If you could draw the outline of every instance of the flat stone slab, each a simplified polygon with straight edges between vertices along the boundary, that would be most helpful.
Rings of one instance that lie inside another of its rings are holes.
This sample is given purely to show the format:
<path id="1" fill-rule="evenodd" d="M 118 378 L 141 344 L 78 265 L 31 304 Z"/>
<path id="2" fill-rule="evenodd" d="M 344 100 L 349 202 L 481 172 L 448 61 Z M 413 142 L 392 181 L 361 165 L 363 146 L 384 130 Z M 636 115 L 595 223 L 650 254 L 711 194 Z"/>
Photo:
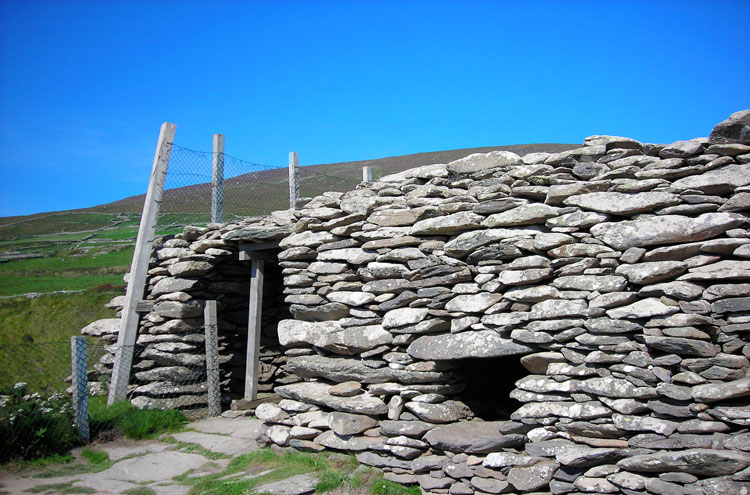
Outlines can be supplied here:
<path id="1" fill-rule="evenodd" d="M 132 445 L 127 443 L 120 445 L 116 443 L 106 445 L 106 449 L 95 448 L 91 450 L 104 451 L 108 454 L 111 461 L 116 461 L 123 458 L 133 456 L 137 456 L 150 453 L 156 453 L 176 449 L 173 444 L 160 443 L 156 442 L 144 443 L 140 442 L 135 444 L 133 441 Z"/>
<path id="2" fill-rule="evenodd" d="M 221 417 L 215 417 L 193 423 L 189 426 L 200 432 L 212 434 L 222 434 L 237 438 L 241 438 L 255 441 L 259 436 L 263 421 L 251 418 L 238 418 L 232 419 Z"/>
<path id="3" fill-rule="evenodd" d="M 480 357 L 499 357 L 513 355 L 521 355 L 531 353 L 534 349 L 525 345 L 519 344 L 509 339 L 503 338 L 496 332 L 492 330 L 483 330 L 479 331 L 471 331 L 454 334 L 429 335 L 418 338 L 407 348 L 407 352 L 413 357 L 425 360 L 447 360 Z"/>
<path id="4" fill-rule="evenodd" d="M 233 456 L 240 455 L 259 448 L 255 442 L 247 439 L 232 437 L 220 434 L 212 434 L 196 432 L 183 432 L 171 435 L 176 440 L 182 442 L 197 444 L 206 449 L 212 452 Z"/>
<path id="5" fill-rule="evenodd" d="M 312 382 L 301 382 L 298 383 L 277 387 L 276 391 L 283 397 L 322 406 L 329 407 L 338 411 L 356 414 L 364 414 L 376 416 L 387 413 L 387 407 L 383 401 L 376 397 L 366 394 L 350 397 L 339 397 L 328 394 L 330 386 L 322 383 Z"/>
<path id="6" fill-rule="evenodd" d="M 96 490 L 96 494 L 119 494 L 124 492 L 127 490 L 140 487 L 140 485 L 129 482 L 116 480 L 104 479 L 99 479 L 95 480 L 85 480 L 72 483 L 74 487 L 90 488 Z"/>
<path id="7" fill-rule="evenodd" d="M 188 471 L 199 467 L 211 461 L 200 455 L 171 451 L 157 453 L 153 453 L 138 457 L 122 460 L 106 470 L 91 476 L 91 479 L 128 481 L 135 483 L 150 481 L 167 481 Z"/>
<path id="8" fill-rule="evenodd" d="M 311 474 L 301 474 L 279 481 L 260 485 L 254 488 L 254 493 L 268 493 L 272 495 L 302 495 L 314 492 L 319 479 Z"/>

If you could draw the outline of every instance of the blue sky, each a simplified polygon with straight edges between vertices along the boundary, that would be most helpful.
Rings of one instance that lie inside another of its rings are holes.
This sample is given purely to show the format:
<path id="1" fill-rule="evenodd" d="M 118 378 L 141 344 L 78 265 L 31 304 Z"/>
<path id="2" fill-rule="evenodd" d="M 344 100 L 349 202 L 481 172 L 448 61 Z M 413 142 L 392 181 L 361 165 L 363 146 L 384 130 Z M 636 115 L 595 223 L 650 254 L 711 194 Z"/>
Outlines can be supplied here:
<path id="1" fill-rule="evenodd" d="M 285 165 L 288 151 L 298 151 L 301 165 L 366 159 L 436 150 L 538 142 L 580 142 L 590 134 L 618 134 L 650 142 L 666 142 L 708 135 L 712 126 L 737 110 L 750 108 L 750 4 L 746 1 L 599 1 L 513 2 L 453 1 L 250 2 L 1 0 L 0 5 L 0 217 L 91 206 L 145 192 L 159 127 L 164 120 L 177 124 L 176 144 L 193 149 L 210 150 L 213 133 L 226 134 L 226 153 L 257 163 Z"/>

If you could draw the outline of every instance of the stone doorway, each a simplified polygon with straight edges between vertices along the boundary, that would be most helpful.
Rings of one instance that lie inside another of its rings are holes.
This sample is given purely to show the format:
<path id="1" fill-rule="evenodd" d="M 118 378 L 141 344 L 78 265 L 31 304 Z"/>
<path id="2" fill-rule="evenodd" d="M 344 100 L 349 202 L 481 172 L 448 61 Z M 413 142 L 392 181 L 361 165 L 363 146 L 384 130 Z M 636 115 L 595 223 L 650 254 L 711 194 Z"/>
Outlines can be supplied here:
<path id="1" fill-rule="evenodd" d="M 464 389 L 454 398 L 466 404 L 472 411 L 477 418 L 488 421 L 508 420 L 510 416 L 522 403 L 512 398 L 510 393 L 514 390 L 516 381 L 529 375 L 529 371 L 521 365 L 519 355 L 493 358 L 476 358 L 457 360 L 456 366 L 452 371 L 456 376 L 458 381 L 464 385 Z"/>

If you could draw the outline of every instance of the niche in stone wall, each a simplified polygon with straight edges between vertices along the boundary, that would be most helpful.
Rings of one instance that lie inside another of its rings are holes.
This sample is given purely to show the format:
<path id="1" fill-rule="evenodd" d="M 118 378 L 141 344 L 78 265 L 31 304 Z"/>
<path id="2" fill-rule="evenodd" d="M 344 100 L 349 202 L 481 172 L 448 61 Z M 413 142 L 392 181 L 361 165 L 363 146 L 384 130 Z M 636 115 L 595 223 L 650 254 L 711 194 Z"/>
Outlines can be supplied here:
<path id="1" fill-rule="evenodd" d="M 229 399 L 240 399 L 244 397 L 248 332 L 248 307 L 251 271 L 251 261 L 243 261 L 222 269 L 231 271 L 234 276 L 242 279 L 242 284 L 223 287 L 227 298 L 229 292 L 237 292 L 231 298 L 241 300 L 241 304 L 232 307 L 224 306 L 228 311 L 222 314 L 221 299 L 219 310 L 219 344 L 222 396 Z M 288 383 L 289 379 L 283 371 L 282 366 L 286 359 L 278 340 L 277 327 L 280 320 L 292 318 L 288 305 L 284 302 L 282 270 L 278 265 L 276 258 L 277 251 L 269 252 L 264 264 L 261 322 L 259 393 L 270 392 L 275 386 Z"/>
<path id="2" fill-rule="evenodd" d="M 515 387 L 515 381 L 529 375 L 529 371 L 520 364 L 519 356 L 506 356 L 508 357 L 463 359 L 455 361 L 456 367 L 451 371 L 456 377 L 457 382 L 464 385 L 463 390 L 453 398 L 465 403 L 472 411 L 475 417 L 488 421 L 507 420 L 516 409 L 521 406 L 521 402 L 511 398 L 511 393 Z"/>

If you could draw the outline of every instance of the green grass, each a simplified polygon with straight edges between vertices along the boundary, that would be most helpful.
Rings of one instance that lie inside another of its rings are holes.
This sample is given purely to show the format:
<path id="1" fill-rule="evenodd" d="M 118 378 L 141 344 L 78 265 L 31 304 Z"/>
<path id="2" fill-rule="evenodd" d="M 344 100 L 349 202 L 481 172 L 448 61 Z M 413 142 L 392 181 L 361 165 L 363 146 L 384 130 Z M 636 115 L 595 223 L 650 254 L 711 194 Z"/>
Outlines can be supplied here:
<path id="1" fill-rule="evenodd" d="M 90 464 L 95 465 L 102 465 L 110 462 L 109 456 L 106 452 L 95 450 L 88 449 L 84 448 L 81 453 L 82 457 L 87 460 Z"/>
<path id="2" fill-rule="evenodd" d="M 53 478 L 63 476 L 69 476 L 88 473 L 96 473 L 106 470 L 114 464 L 109 458 L 108 453 L 85 448 L 81 450 L 81 455 L 86 462 L 75 462 L 75 460 L 71 455 L 61 456 L 61 462 L 47 462 L 40 466 L 34 465 L 38 460 L 24 463 L 21 468 L 32 468 L 41 467 L 43 468 L 32 475 L 35 478 Z"/>
<path id="3" fill-rule="evenodd" d="M 80 329 L 98 319 L 115 317 L 115 310 L 103 307 L 107 302 L 117 295 L 124 294 L 124 289 L 115 289 L 105 287 L 77 293 L 44 295 L 33 299 L 23 297 L 0 299 L 0 319 L 3 323 L 3 329 L 0 333 L 0 346 L 21 345 L 66 341 L 68 337 L 80 334 Z M 0 370 L 3 364 L 0 360 Z"/>
<path id="4" fill-rule="evenodd" d="M 0 264 L 0 297 L 35 292 L 49 292 L 59 290 L 78 290 L 91 288 L 101 284 L 123 285 L 122 277 L 129 269 L 133 253 L 133 247 L 126 247 L 115 251 L 95 256 L 76 256 L 74 252 L 69 251 L 43 258 L 12 261 Z"/>
<path id="5" fill-rule="evenodd" d="M 53 491 L 60 494 L 92 494 L 97 493 L 95 489 L 87 487 L 76 487 L 72 484 L 80 480 L 74 480 L 69 482 L 53 484 L 41 485 L 31 488 L 25 491 L 32 493 L 44 493 L 49 491 Z"/>
<path id="6" fill-rule="evenodd" d="M 156 492 L 152 489 L 148 487 L 142 486 L 140 487 L 136 487 L 128 489 L 122 492 L 125 495 L 154 495 Z"/>
<path id="7" fill-rule="evenodd" d="M 374 472 L 369 468 L 359 465 L 354 457 L 350 455 L 319 453 L 304 453 L 293 451 L 281 453 L 265 448 L 238 457 L 232 460 L 224 471 L 199 478 L 190 478 L 188 473 L 174 479 L 192 487 L 191 494 L 199 495 L 236 495 L 252 493 L 255 488 L 260 485 L 281 480 L 304 473 L 315 473 L 319 479 L 316 488 L 316 493 L 323 493 L 342 488 L 345 492 L 372 493 L 377 489 L 382 491 L 376 495 L 410 495 L 419 493 L 419 488 L 415 492 L 411 489 L 389 482 L 385 486 L 390 491 L 384 492 L 372 483 L 376 480 L 382 485 L 382 477 L 374 476 Z M 252 474 L 257 476 L 250 479 L 241 479 Z M 256 473 L 271 471 L 260 476 Z M 396 486 L 402 487 L 399 492 Z"/>
<path id="8" fill-rule="evenodd" d="M 114 430 L 134 440 L 138 440 L 154 438 L 164 432 L 174 432 L 181 431 L 187 422 L 185 415 L 178 410 L 142 410 L 135 407 L 127 401 L 118 402 L 110 406 L 106 406 L 106 397 L 97 396 L 90 399 L 90 431 L 95 432 Z"/>

